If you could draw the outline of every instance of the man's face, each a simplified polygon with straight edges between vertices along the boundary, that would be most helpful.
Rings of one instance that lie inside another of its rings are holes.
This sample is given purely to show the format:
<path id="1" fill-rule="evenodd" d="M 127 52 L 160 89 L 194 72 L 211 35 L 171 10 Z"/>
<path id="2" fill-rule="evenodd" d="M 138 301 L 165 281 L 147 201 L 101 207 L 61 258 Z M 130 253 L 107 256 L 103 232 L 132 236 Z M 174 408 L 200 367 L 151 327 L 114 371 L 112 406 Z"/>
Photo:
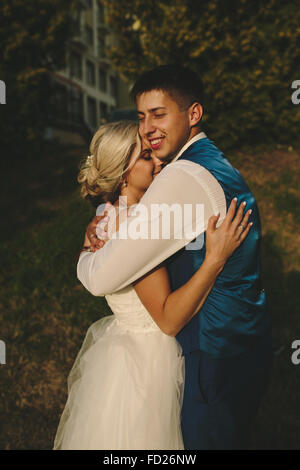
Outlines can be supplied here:
<path id="1" fill-rule="evenodd" d="M 175 156 L 190 137 L 190 125 L 189 110 L 180 111 L 177 103 L 172 99 L 168 93 L 160 90 L 151 90 L 140 95 L 137 99 L 137 108 L 139 119 L 139 132 L 144 144 L 151 148 L 153 156 L 161 160 L 169 161 Z"/>

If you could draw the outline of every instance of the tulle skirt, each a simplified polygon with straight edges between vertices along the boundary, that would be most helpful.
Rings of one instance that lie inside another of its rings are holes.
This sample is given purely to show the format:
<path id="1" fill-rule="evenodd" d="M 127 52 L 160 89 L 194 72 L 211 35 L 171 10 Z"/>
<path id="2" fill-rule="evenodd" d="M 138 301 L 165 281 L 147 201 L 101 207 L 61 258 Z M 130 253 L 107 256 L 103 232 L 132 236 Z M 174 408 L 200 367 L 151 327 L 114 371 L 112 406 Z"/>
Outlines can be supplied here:
<path id="1" fill-rule="evenodd" d="M 159 329 L 146 332 L 122 331 L 115 316 L 111 315 L 103 318 L 92 324 L 88 330 L 84 341 L 68 377 L 68 398 L 59 423 L 54 443 L 54 450 L 93 450 L 103 449 L 108 450 L 135 450 L 140 449 L 151 450 L 184 449 L 181 430 L 180 417 L 184 387 L 184 359 L 181 348 L 175 338 L 166 335 Z"/>

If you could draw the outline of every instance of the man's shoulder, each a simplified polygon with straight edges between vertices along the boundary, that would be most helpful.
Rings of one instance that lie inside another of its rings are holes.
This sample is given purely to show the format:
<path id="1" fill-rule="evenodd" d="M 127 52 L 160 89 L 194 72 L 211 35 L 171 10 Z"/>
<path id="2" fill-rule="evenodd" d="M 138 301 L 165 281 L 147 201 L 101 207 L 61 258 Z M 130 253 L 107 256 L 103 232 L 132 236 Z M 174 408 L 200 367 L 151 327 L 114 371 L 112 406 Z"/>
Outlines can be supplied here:
<path id="1" fill-rule="evenodd" d="M 163 175 L 172 177 L 175 173 L 179 175 L 183 173 L 188 177 L 201 181 L 204 179 L 210 178 L 216 179 L 211 169 L 206 167 L 201 161 L 194 161 L 189 159 L 181 158 L 173 162 L 172 162 L 165 167 L 158 176 Z"/>
<path id="2" fill-rule="evenodd" d="M 192 159 L 199 158 L 197 159 L 216 157 L 224 157 L 223 152 L 217 147 L 215 143 L 206 136 L 204 138 L 197 140 L 190 145 L 180 156 L 178 160 L 183 159 L 194 160 Z"/>

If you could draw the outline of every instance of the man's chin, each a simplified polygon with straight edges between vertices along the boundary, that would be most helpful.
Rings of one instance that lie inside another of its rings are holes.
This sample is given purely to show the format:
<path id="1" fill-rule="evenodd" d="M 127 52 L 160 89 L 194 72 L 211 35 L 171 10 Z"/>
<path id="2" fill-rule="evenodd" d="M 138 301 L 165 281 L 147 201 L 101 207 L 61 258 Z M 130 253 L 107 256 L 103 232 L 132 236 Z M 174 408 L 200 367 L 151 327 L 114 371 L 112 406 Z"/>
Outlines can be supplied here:
<path id="1" fill-rule="evenodd" d="M 167 161 L 169 160 L 168 155 L 166 152 L 161 149 L 156 149 L 158 150 L 152 150 L 152 155 L 162 161 Z"/>

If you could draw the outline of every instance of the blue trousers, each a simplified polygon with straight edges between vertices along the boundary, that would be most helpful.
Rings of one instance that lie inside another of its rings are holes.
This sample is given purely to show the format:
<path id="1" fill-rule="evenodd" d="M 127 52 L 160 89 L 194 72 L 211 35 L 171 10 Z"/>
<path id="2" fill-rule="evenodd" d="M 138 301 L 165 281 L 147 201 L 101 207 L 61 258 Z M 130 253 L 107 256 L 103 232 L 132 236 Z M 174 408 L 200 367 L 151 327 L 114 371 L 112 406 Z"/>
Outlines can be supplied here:
<path id="1" fill-rule="evenodd" d="M 203 351 L 198 350 L 185 355 L 186 376 L 181 421 L 184 444 L 186 450 L 243 449 L 247 448 L 247 443 L 253 418 L 258 409 L 263 394 L 267 386 L 272 364 L 272 352 L 271 341 L 269 337 L 258 342 L 245 353 L 236 357 L 215 359 Z"/>

